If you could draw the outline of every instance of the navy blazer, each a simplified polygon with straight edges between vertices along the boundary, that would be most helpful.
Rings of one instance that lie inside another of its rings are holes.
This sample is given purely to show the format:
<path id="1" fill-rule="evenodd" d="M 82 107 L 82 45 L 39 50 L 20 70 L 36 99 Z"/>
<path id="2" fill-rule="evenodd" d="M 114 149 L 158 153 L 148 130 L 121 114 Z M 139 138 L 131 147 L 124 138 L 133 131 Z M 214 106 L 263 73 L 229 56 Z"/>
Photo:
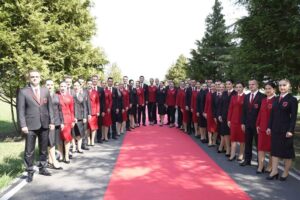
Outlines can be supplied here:
<path id="1" fill-rule="evenodd" d="M 219 96 L 217 96 L 217 92 L 215 92 L 214 94 L 213 92 L 212 99 L 212 110 L 213 116 L 214 118 L 218 118 L 218 111 L 220 108 L 221 104 L 222 94 Z"/>
<path id="2" fill-rule="evenodd" d="M 218 116 L 220 117 L 220 115 L 223 121 L 227 121 L 227 117 L 229 108 L 230 101 L 232 97 L 232 96 L 237 95 L 237 93 L 234 89 L 230 94 L 231 95 L 228 95 L 228 91 L 224 91 L 221 97 L 220 104 L 218 112 Z"/>
<path id="3" fill-rule="evenodd" d="M 159 104 L 165 104 L 166 102 L 166 94 L 167 92 L 165 88 L 162 89 L 162 90 L 159 88 L 158 87 L 156 94 L 156 102 Z"/>
<path id="4" fill-rule="evenodd" d="M 253 101 L 252 106 L 250 103 L 250 97 L 251 93 L 247 94 L 245 97 L 243 107 L 242 116 L 242 120 L 241 118 L 242 124 L 243 124 L 247 127 L 250 127 L 255 129 L 256 127 L 256 122 L 257 118 L 261 105 L 262 99 L 265 98 L 265 95 L 258 91 Z"/>
<path id="5" fill-rule="evenodd" d="M 185 101 L 186 106 L 190 107 L 188 108 L 191 109 L 191 105 L 192 91 L 192 87 L 188 87 L 186 90 Z"/>
<path id="6" fill-rule="evenodd" d="M 97 90 L 100 98 L 99 99 L 100 103 L 99 101 L 100 109 L 100 113 L 101 113 L 105 112 L 106 108 L 105 110 L 105 95 L 104 88 L 102 87 L 97 86 Z"/>
<path id="7" fill-rule="evenodd" d="M 197 95 L 196 106 L 197 104 L 197 112 L 200 113 L 201 116 L 204 112 L 206 97 L 207 92 L 208 94 L 208 90 L 205 90 L 201 89 L 199 93 Z"/>
<path id="8" fill-rule="evenodd" d="M 270 128 L 272 132 L 277 132 L 284 133 L 289 132 L 294 133 L 297 117 L 298 108 L 298 104 L 297 99 L 290 94 L 287 94 L 279 103 L 279 97 L 276 97 L 276 98 L 273 103 L 268 127 Z"/>
<path id="9" fill-rule="evenodd" d="M 139 104 L 138 103 L 138 99 L 137 92 L 136 88 L 134 88 L 130 86 L 129 89 L 129 95 L 130 99 L 129 97 L 130 103 L 130 104 L 135 105 Z"/>

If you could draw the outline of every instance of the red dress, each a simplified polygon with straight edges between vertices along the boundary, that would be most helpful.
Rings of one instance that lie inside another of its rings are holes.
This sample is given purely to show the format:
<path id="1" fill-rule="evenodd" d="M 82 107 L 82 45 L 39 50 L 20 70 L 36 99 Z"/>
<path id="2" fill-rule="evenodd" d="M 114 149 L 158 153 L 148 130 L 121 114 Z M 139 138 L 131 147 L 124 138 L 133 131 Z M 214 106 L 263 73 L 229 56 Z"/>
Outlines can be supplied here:
<path id="1" fill-rule="evenodd" d="M 144 94 L 144 89 L 140 87 L 140 88 L 135 89 L 137 90 L 138 101 L 138 105 L 141 106 L 143 105 L 145 101 Z"/>
<path id="2" fill-rule="evenodd" d="M 212 111 L 212 93 L 210 92 L 209 91 L 206 95 L 205 104 L 204 113 L 206 113 L 207 117 L 207 131 L 211 133 L 216 133 L 217 129 L 217 125 L 214 119 Z"/>
<path id="3" fill-rule="evenodd" d="M 239 142 L 244 143 L 245 141 L 245 133 L 242 131 L 241 124 L 242 111 L 244 100 L 244 96 L 246 95 L 242 94 L 244 95 L 236 95 L 232 96 L 230 103 L 227 117 L 227 121 L 230 122 L 230 138 L 232 142 Z"/>
<path id="4" fill-rule="evenodd" d="M 199 117 L 197 115 L 197 96 L 199 91 L 200 93 L 200 90 L 196 90 L 192 91 L 191 105 L 191 109 L 193 109 L 192 116 L 192 122 L 194 123 L 198 123 L 198 119 Z"/>
<path id="5" fill-rule="evenodd" d="M 89 128 L 92 132 L 93 131 L 98 129 L 98 118 L 97 114 L 100 114 L 100 105 L 99 94 L 97 90 L 91 89 L 93 90 L 89 90 L 89 95 L 91 110 L 91 117 L 88 121 Z"/>
<path id="6" fill-rule="evenodd" d="M 128 112 L 130 102 L 129 101 L 129 91 L 125 89 L 123 89 L 122 91 L 121 89 L 123 100 L 123 106 L 125 110 L 126 111 L 122 113 L 122 118 L 123 122 L 126 121 L 127 121 L 127 110 Z"/>
<path id="7" fill-rule="evenodd" d="M 63 95 L 59 93 L 59 101 L 61 106 L 64 122 L 64 127 L 62 131 L 61 132 L 61 139 L 64 141 L 70 142 L 72 139 L 71 131 L 72 127 L 72 123 L 74 122 L 74 101 L 72 96 L 68 94 Z"/>
<path id="8" fill-rule="evenodd" d="M 188 119 L 188 111 L 186 111 L 185 106 L 185 89 L 178 89 L 177 94 L 176 101 L 176 105 L 181 109 L 183 117 L 182 121 L 185 123 L 187 123 Z"/>
<path id="9" fill-rule="evenodd" d="M 112 118 L 111 114 L 112 110 L 112 93 L 107 87 L 104 91 L 105 97 L 105 114 L 103 118 L 103 126 L 104 126 L 108 127 L 112 125 Z M 108 109 L 110 109 L 110 112 L 108 112 Z"/>
<path id="10" fill-rule="evenodd" d="M 257 119 L 256 123 L 256 127 L 259 127 L 260 129 L 260 130 L 258 134 L 258 151 L 262 151 L 269 152 L 271 151 L 271 135 L 267 135 L 266 132 L 267 127 L 268 129 L 268 123 L 270 116 L 270 114 L 272 109 L 272 105 L 274 101 L 275 97 L 273 97 L 270 99 L 268 99 L 267 97 L 262 100 L 261 106 Z"/>
<path id="11" fill-rule="evenodd" d="M 156 101 L 156 95 L 157 87 L 154 85 L 150 86 L 152 85 L 148 86 L 148 95 L 149 99 L 148 97 L 150 103 L 155 103 Z"/>
<path id="12" fill-rule="evenodd" d="M 169 89 L 167 90 L 166 101 L 166 105 L 172 107 L 170 106 L 175 106 L 176 104 L 176 90 L 174 89 Z"/>

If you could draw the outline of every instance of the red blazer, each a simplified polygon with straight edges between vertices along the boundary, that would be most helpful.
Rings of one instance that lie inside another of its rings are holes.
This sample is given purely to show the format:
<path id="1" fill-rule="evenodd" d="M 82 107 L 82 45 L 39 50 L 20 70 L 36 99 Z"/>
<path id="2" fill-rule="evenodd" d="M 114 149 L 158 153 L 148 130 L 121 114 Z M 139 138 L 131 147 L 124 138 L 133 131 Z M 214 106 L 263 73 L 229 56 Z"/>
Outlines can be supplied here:
<path id="1" fill-rule="evenodd" d="M 258 115 L 256 123 L 256 127 L 260 127 L 260 131 L 263 132 L 265 132 L 267 130 L 269 121 L 272 108 L 273 103 L 275 99 L 275 97 L 274 97 L 270 99 L 269 100 L 266 96 L 264 99 L 262 99 L 261 107 Z"/>
<path id="2" fill-rule="evenodd" d="M 153 86 L 149 85 L 148 88 L 148 95 L 149 97 L 148 98 L 149 102 L 154 103 L 156 102 L 156 94 L 157 88 L 154 84 Z"/>
<path id="3" fill-rule="evenodd" d="M 89 96 L 91 111 L 90 115 L 97 115 L 97 113 L 100 113 L 100 101 L 99 94 L 97 90 L 89 90 Z"/>
<path id="4" fill-rule="evenodd" d="M 173 90 L 169 89 L 167 90 L 166 101 L 167 106 L 175 106 L 176 104 L 176 89 L 174 88 Z"/>
<path id="5" fill-rule="evenodd" d="M 138 105 L 142 106 L 144 104 L 145 100 L 144 93 L 144 89 L 142 88 L 138 88 L 137 91 L 138 101 Z"/>
<path id="6" fill-rule="evenodd" d="M 207 115 L 207 118 L 213 117 L 212 106 L 212 93 L 210 92 L 209 91 L 206 95 L 205 102 L 204 113 L 208 114 Z"/>
<path id="7" fill-rule="evenodd" d="M 59 101 L 61 106 L 64 122 L 64 124 L 70 124 L 74 122 L 74 101 L 72 96 L 68 94 L 64 95 L 63 95 L 59 93 L 58 95 L 59 97 Z"/>
<path id="8" fill-rule="evenodd" d="M 124 109 L 129 108 L 130 100 L 129 95 L 129 91 L 125 89 L 124 89 L 120 92 L 122 92 L 123 101 L 123 105 Z"/>
<path id="9" fill-rule="evenodd" d="M 244 100 L 245 95 L 240 96 L 237 94 L 233 96 L 232 97 L 230 101 L 228 113 L 227 117 L 227 121 L 228 121 L 232 124 L 240 125 L 242 123 L 241 120 L 243 112 L 243 108 Z"/>
<path id="10" fill-rule="evenodd" d="M 185 89 L 183 89 L 179 88 L 177 91 L 176 102 L 176 106 L 180 107 L 181 109 L 185 108 Z"/>
<path id="11" fill-rule="evenodd" d="M 111 111 L 112 107 L 112 92 L 107 88 L 106 87 L 104 91 L 105 97 L 105 105 L 106 111 L 105 111 L 106 113 L 109 108 Z"/>
<path id="12" fill-rule="evenodd" d="M 197 112 L 197 100 L 198 92 L 199 94 L 200 90 L 199 91 L 195 90 L 193 91 L 192 92 L 191 105 L 191 109 L 193 109 L 193 112 Z"/>

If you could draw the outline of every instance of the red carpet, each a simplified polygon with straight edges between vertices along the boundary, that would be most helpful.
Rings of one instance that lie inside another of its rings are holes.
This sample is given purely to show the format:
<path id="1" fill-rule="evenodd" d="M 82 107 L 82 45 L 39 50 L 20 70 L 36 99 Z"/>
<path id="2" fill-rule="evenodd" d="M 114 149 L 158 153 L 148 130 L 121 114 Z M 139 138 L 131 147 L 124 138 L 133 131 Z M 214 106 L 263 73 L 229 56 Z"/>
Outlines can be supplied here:
<path id="1" fill-rule="evenodd" d="M 245 200 L 250 198 L 206 153 L 187 135 L 174 128 L 154 126 L 149 126 L 136 129 L 125 136 L 124 142 L 104 198 L 106 200 L 195 200 L 203 199 L 206 200 L 215 200 L 220 199 L 225 200 L 240 199 Z"/>

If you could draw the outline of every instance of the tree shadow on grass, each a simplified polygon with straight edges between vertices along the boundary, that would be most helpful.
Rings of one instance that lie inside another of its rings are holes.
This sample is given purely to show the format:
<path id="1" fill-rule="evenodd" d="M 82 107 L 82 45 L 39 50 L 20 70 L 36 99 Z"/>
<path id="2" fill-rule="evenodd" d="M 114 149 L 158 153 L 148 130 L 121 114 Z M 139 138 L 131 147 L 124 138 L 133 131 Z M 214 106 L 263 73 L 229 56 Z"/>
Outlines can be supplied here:
<path id="1" fill-rule="evenodd" d="M 12 122 L 11 122 L 0 120 L 0 141 L 19 141 L 23 139 L 23 137 L 20 133 L 16 131 L 14 126 Z"/>

